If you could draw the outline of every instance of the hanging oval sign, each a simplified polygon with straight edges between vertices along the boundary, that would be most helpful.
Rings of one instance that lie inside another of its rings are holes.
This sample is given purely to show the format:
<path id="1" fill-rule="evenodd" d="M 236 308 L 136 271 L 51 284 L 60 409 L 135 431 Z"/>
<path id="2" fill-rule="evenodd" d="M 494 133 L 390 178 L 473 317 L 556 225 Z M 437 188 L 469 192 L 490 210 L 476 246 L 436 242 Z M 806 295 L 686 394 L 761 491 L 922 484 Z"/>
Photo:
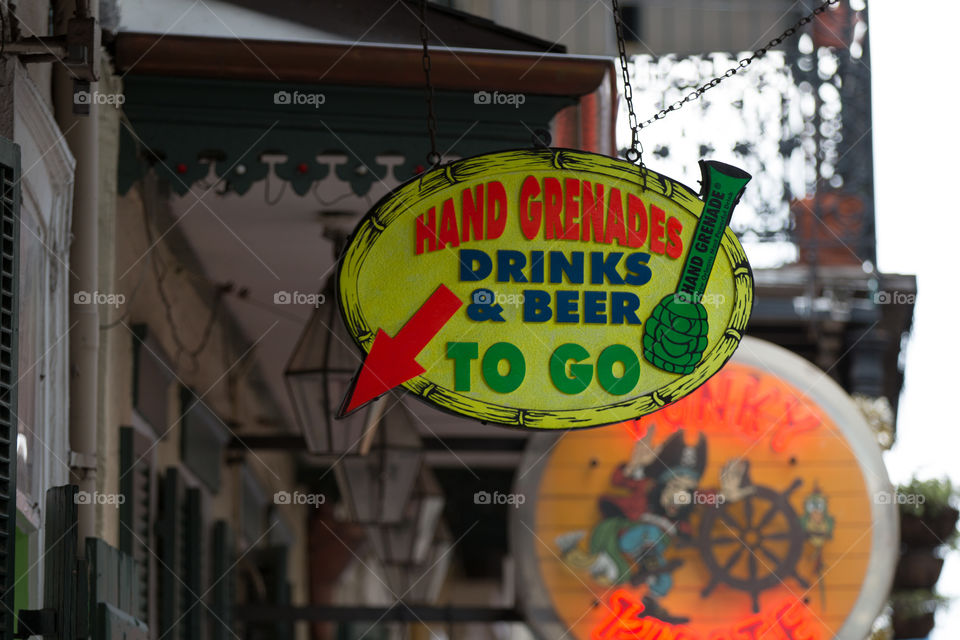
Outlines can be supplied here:
<path id="1" fill-rule="evenodd" d="M 510 514 L 511 554 L 517 563 L 517 586 L 521 607 L 537 639 L 591 640 L 863 640 L 886 603 L 899 552 L 897 496 L 893 493 L 875 436 L 856 404 L 826 373 L 780 346 L 747 337 L 730 362 L 696 392 L 654 414 L 607 428 L 562 434 L 540 433 L 530 439 L 517 473 Z"/>
<path id="2" fill-rule="evenodd" d="M 565 149 L 532 149 L 488 154 L 456 161 L 408 181 L 380 200 L 359 224 L 341 260 L 338 292 L 346 327 L 367 356 L 340 410 L 345 415 L 397 385 L 448 411 L 491 423 L 537 429 L 592 427 L 643 416 L 692 392 L 714 375 L 733 354 L 746 327 L 752 307 L 753 279 L 744 251 L 728 225 L 734 207 L 751 176 L 739 169 L 719 162 L 701 161 L 703 196 L 670 179 L 627 162 L 600 155 Z"/>

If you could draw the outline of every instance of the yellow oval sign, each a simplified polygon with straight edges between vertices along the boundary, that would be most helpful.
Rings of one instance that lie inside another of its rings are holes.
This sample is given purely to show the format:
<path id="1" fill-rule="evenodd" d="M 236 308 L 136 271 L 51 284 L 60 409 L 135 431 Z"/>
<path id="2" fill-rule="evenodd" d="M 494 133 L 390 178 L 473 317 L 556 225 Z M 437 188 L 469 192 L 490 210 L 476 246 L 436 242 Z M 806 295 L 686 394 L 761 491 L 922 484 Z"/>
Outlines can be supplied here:
<path id="1" fill-rule="evenodd" d="M 442 408 L 471 418 L 510 426 L 543 429 L 589 427 L 619 422 L 649 413 L 694 391 L 732 356 L 750 317 L 753 293 L 752 273 L 742 248 L 727 223 L 749 175 L 727 164 L 703 162 L 705 202 L 688 188 L 664 176 L 606 156 L 564 149 L 539 149 L 495 153 L 457 161 L 405 183 L 377 203 L 359 225 L 343 257 L 338 280 L 340 302 L 347 328 L 368 356 L 341 411 L 349 412 L 397 385 Z"/>

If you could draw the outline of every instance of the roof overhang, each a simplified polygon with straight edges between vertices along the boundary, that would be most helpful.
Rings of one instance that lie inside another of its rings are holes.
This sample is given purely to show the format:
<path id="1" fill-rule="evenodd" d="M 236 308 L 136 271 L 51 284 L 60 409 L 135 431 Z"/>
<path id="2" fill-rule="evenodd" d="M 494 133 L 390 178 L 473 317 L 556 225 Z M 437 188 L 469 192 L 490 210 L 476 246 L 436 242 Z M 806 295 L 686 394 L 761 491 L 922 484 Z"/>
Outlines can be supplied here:
<path id="1" fill-rule="evenodd" d="M 114 46 L 114 63 L 119 74 L 253 80 L 299 83 L 407 88 L 423 86 L 422 48 L 408 45 L 225 39 L 221 38 L 125 32 L 118 34 Z M 435 47 L 431 49 L 431 79 L 436 89 L 469 91 L 492 90 L 541 95 L 581 96 L 594 92 L 614 69 L 613 59 L 604 57 Z"/>

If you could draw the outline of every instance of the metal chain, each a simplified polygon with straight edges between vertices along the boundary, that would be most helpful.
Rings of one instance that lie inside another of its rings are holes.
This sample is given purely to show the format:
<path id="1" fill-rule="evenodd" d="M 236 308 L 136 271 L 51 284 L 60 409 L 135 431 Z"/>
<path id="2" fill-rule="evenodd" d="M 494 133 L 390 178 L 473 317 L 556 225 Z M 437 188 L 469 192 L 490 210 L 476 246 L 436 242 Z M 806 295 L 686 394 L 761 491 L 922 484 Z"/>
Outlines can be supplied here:
<path id="1" fill-rule="evenodd" d="M 428 112 L 427 123 L 430 141 L 430 151 L 425 158 L 432 168 L 440 164 L 441 156 L 437 151 L 436 143 L 437 121 L 434 110 L 434 89 L 431 79 L 431 60 L 428 47 L 429 33 L 426 24 L 426 0 L 420 0 L 419 6 L 420 14 L 420 36 L 423 48 L 422 65 L 425 74 L 426 84 L 426 100 Z"/>
<path id="2" fill-rule="evenodd" d="M 832 5 L 836 4 L 841 0 L 826 0 L 810 13 L 801 18 L 798 22 L 760 48 L 754 51 L 749 57 L 739 60 L 738 65 L 727 70 L 723 75 L 715 77 L 688 94 L 682 99 L 662 109 L 652 117 L 636 126 L 634 130 L 634 141 L 640 130 L 667 116 L 670 112 L 677 111 L 685 105 L 698 99 L 707 91 L 717 86 L 725 79 L 733 76 L 749 66 L 752 62 L 765 56 L 769 50 L 779 45 L 786 39 L 796 34 L 798 30 L 811 22 L 819 15 L 823 13 Z M 618 25 L 618 37 L 621 54 L 621 64 L 623 67 L 623 44 Z M 630 108 L 631 126 L 633 127 L 636 120 L 633 114 L 632 103 L 628 97 L 628 104 Z M 630 95 L 630 88 L 628 83 L 625 95 Z M 613 0 L 615 7 L 618 0 Z M 615 13 L 618 23 L 619 19 Z"/>
<path id="3" fill-rule="evenodd" d="M 639 132 L 642 127 L 638 123 L 633 103 L 633 95 L 623 32 L 623 25 L 621 11 L 618 0 L 612 0 L 612 11 L 614 18 L 619 58 L 624 86 L 624 96 L 628 109 L 628 120 L 631 131 L 631 145 L 625 154 L 627 160 L 631 162 L 638 162 L 641 167 L 643 166 L 642 157 L 642 146 L 639 140 Z"/>

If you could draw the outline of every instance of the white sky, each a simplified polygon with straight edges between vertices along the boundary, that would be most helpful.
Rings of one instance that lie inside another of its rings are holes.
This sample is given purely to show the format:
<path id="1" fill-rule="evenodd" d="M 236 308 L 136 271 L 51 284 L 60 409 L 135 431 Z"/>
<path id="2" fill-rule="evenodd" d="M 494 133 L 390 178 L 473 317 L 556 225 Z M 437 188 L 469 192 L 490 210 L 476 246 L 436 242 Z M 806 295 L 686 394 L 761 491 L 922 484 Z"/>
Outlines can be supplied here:
<path id="1" fill-rule="evenodd" d="M 900 405 L 897 446 L 885 456 L 893 482 L 907 481 L 914 472 L 923 478 L 947 475 L 960 483 L 960 421 L 949 402 L 956 392 L 957 372 L 950 369 L 960 354 L 960 348 L 948 333 L 954 329 L 960 305 L 951 287 L 957 275 L 948 265 L 958 252 L 956 241 L 960 236 L 960 214 L 954 193 L 959 177 L 950 157 L 960 148 L 960 128 L 952 68 L 958 42 L 956 27 L 960 18 L 960 7 L 955 0 L 925 0 L 906 3 L 889 0 L 876 0 L 870 4 L 874 106 L 874 138 L 878 226 L 878 265 L 881 271 L 916 274 L 919 282 L 913 334 L 907 350 L 906 383 Z M 939 613 L 931 640 L 954 640 L 960 637 L 960 601 Z M 960 598 L 960 553 L 951 552 L 937 588 L 946 595 Z"/>

